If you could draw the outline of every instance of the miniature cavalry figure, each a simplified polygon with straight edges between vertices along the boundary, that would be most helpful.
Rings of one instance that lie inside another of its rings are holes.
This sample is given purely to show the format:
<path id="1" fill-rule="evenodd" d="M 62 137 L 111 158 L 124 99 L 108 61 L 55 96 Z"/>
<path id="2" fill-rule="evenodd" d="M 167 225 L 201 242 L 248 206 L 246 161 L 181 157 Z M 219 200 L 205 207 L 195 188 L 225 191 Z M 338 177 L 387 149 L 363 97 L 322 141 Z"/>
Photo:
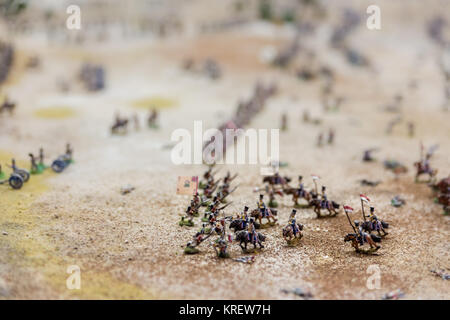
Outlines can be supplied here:
<path id="1" fill-rule="evenodd" d="M 264 217 L 266 213 L 266 211 L 267 209 L 265 204 L 263 200 L 264 195 L 260 194 L 259 198 L 259 202 L 257 202 L 257 206 L 260 211 L 262 216 Z"/>
<path id="2" fill-rule="evenodd" d="M 248 225 L 247 224 L 248 238 L 249 242 L 254 243 L 258 242 L 257 241 L 257 237 L 256 228 L 254 222 L 255 222 L 253 218 L 251 218 Z"/>
<path id="3" fill-rule="evenodd" d="M 302 235 L 301 230 L 303 230 L 303 226 L 301 224 L 297 224 L 295 216 L 296 216 L 296 211 L 294 208 L 291 213 L 289 218 L 288 223 L 283 229 L 282 232 L 283 238 L 287 241 L 288 245 L 293 245 L 297 244 L 292 241 L 294 240 L 298 240 L 302 238 Z"/>
<path id="4" fill-rule="evenodd" d="M 235 219 L 231 221 L 229 227 L 230 229 L 234 229 L 235 232 L 243 230 L 247 230 L 248 225 L 249 223 L 250 215 L 248 211 L 249 207 L 245 206 L 243 212 L 237 214 Z M 260 224 L 255 221 L 254 224 L 255 228 L 258 229 L 260 228 Z"/>
<path id="5" fill-rule="evenodd" d="M 241 224 L 241 228 L 242 230 L 246 230 L 249 222 L 248 210 L 249 208 L 248 206 L 244 206 L 244 209 L 242 213 L 240 218 L 242 222 Z"/>
<path id="6" fill-rule="evenodd" d="M 345 236 L 344 239 L 345 242 L 351 241 L 352 246 L 356 252 L 361 253 L 368 253 L 366 254 L 372 253 L 380 249 L 380 245 L 375 244 L 381 242 L 381 237 L 365 232 L 363 227 L 358 220 L 355 220 L 353 225 L 347 212 L 353 212 L 353 208 L 344 205 L 344 211 L 351 226 L 354 232 L 355 233 L 350 233 Z M 363 249 L 359 247 L 362 246 L 367 242 L 371 248 L 368 250 Z"/>
<path id="7" fill-rule="evenodd" d="M 310 205 L 314 207 L 314 212 L 316 213 L 318 218 L 321 217 L 321 209 L 325 209 L 329 212 L 329 216 L 336 216 L 338 213 L 337 209 L 339 209 L 340 205 L 334 201 L 328 200 L 328 199 L 325 193 L 327 187 L 323 186 L 322 187 L 322 193 L 320 201 L 318 198 L 318 195 L 314 194 L 312 196 L 312 200 L 310 201 Z"/>
<path id="8" fill-rule="evenodd" d="M 299 187 L 297 188 L 291 188 L 293 189 L 289 192 L 292 193 L 292 199 L 294 202 L 294 206 L 299 208 L 300 204 L 299 205 L 298 200 L 304 198 L 308 203 L 309 206 L 312 199 L 312 193 L 314 192 L 309 192 L 305 190 L 304 185 L 302 181 L 303 177 L 301 175 L 298 177 L 299 183 Z"/>
<path id="9" fill-rule="evenodd" d="M 383 221 L 378 219 L 378 218 L 374 213 L 374 207 L 370 207 L 370 213 L 367 217 L 369 218 L 369 221 L 365 221 L 362 226 L 364 230 L 369 232 L 376 231 L 380 237 L 388 235 L 388 233 L 384 230 L 390 226 L 385 222 Z M 380 233 L 383 232 L 383 235 Z"/>
<path id="10" fill-rule="evenodd" d="M 256 232 L 256 223 L 255 221 L 252 217 L 249 222 L 247 230 L 241 230 L 236 232 L 235 237 L 236 240 L 239 241 L 239 244 L 243 252 L 247 252 L 247 247 L 248 243 L 254 244 L 253 245 L 256 250 L 258 243 L 261 249 L 265 247 L 262 244 L 263 241 L 265 241 L 266 237 L 260 233 Z"/>
<path id="11" fill-rule="evenodd" d="M 322 196 L 320 203 L 320 207 L 323 209 L 325 209 L 328 203 L 328 200 L 326 194 L 325 195 L 326 187 L 324 186 L 322 186 L 322 193 L 321 198 Z"/>
<path id="12" fill-rule="evenodd" d="M 114 134 L 120 133 L 124 133 L 126 132 L 129 120 L 125 118 L 121 118 L 119 114 L 117 112 L 115 119 L 115 121 L 111 127 L 111 133 Z"/>
<path id="13" fill-rule="evenodd" d="M 158 111 L 156 109 L 152 109 L 152 110 L 148 118 L 147 122 L 149 127 L 152 128 L 157 128 L 158 126 L 157 122 L 158 116 Z"/>
<path id="14" fill-rule="evenodd" d="M 274 216 L 278 213 L 275 209 L 271 209 L 267 208 L 263 200 L 264 195 L 260 194 L 260 198 L 258 203 L 257 201 L 257 208 L 250 213 L 250 216 L 255 219 L 258 219 L 259 223 L 261 227 L 263 226 L 262 221 L 263 217 L 267 219 L 269 224 L 271 225 L 275 224 L 277 220 Z"/>
<path id="15" fill-rule="evenodd" d="M 420 175 L 424 174 L 428 174 L 430 178 L 429 181 L 430 183 L 436 175 L 437 174 L 437 170 L 435 169 L 431 169 L 430 163 L 430 159 L 434 152 L 438 147 L 437 145 L 431 146 L 424 157 L 423 156 L 423 146 L 421 143 L 421 157 L 420 161 L 414 163 L 415 167 L 417 168 L 417 172 L 415 177 L 415 181 L 418 182 L 418 179 Z"/>

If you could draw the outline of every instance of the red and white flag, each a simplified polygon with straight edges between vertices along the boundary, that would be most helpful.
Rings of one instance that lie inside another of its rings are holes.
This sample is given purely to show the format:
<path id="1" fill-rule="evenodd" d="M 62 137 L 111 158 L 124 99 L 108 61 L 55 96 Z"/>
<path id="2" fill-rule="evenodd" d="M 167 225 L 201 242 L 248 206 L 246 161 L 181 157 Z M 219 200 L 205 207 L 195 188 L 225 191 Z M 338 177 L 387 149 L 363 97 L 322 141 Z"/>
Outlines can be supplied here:
<path id="1" fill-rule="evenodd" d="M 360 197 L 362 201 L 369 202 L 370 200 L 366 195 L 362 194 L 360 194 Z"/>
<path id="2" fill-rule="evenodd" d="M 343 207 L 345 212 L 347 212 L 352 213 L 354 209 L 352 207 L 348 206 L 345 206 Z"/>
<path id="3" fill-rule="evenodd" d="M 317 175 L 313 175 L 315 174 L 311 175 L 313 180 L 317 180 L 321 178 Z"/>

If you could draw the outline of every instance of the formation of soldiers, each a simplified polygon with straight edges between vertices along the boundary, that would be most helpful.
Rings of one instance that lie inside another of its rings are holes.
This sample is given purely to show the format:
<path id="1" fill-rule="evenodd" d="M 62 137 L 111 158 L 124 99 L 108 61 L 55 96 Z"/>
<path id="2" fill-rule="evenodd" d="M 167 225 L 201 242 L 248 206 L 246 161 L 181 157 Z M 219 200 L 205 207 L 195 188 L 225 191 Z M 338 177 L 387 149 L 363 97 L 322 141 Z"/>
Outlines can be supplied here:
<path id="1" fill-rule="evenodd" d="M 11 161 L 11 165 L 7 166 L 12 170 L 8 178 L 6 174 L 2 169 L 2 167 L 0 164 L 0 184 L 9 184 L 10 187 L 14 189 L 21 189 L 24 183 L 28 182 L 30 178 L 30 175 L 40 174 L 44 172 L 44 170 L 50 167 L 54 172 L 59 173 L 63 171 L 69 164 L 73 163 L 73 150 L 70 144 L 66 144 L 66 148 L 65 153 L 54 160 L 50 166 L 47 166 L 44 162 L 44 152 L 43 148 L 39 148 L 39 156 L 37 157 L 32 153 L 28 154 L 30 158 L 30 170 L 23 169 L 18 167 L 14 158 Z"/>
<path id="2" fill-rule="evenodd" d="M 242 101 L 238 103 L 238 106 L 233 116 L 228 120 L 221 124 L 218 128 L 223 137 L 222 147 L 223 145 L 223 152 L 225 155 L 227 147 L 233 143 L 233 139 L 227 139 L 226 129 L 232 129 L 245 128 L 250 122 L 256 114 L 263 110 L 267 100 L 276 93 L 277 89 L 275 84 L 268 85 L 266 86 L 260 83 L 256 83 L 252 97 L 247 101 Z M 208 141 L 204 144 L 203 149 L 209 148 L 208 147 L 213 141 Z"/>
<path id="3" fill-rule="evenodd" d="M 306 190 L 303 181 L 303 176 L 298 176 L 298 187 L 293 187 L 289 184 L 292 179 L 286 176 L 282 177 L 277 171 L 274 175 L 263 177 L 263 183 L 267 184 L 263 189 L 269 196 L 268 206 L 265 202 L 264 194 L 260 194 L 254 210 L 250 210 L 248 205 L 244 206 L 243 210 L 234 216 L 225 214 L 224 210 L 229 204 L 225 198 L 237 189 L 237 186 L 230 190 L 230 184 L 238 176 L 227 173 L 223 178 L 216 180 L 215 176 L 219 170 L 215 170 L 212 164 L 203 175 L 203 179 L 200 183 L 201 195 L 196 192 L 179 224 L 183 226 L 195 226 L 194 217 L 200 217 L 200 207 L 206 207 L 202 219 L 202 228 L 193 236 L 193 240 L 186 245 L 185 253 L 195 253 L 199 252 L 197 247 L 207 239 L 213 236 L 218 236 L 211 244 L 219 257 L 229 257 L 227 250 L 229 244 L 234 241 L 238 242 L 243 252 L 248 252 L 247 244 L 252 244 L 254 250 L 264 248 L 265 236 L 256 230 L 274 226 L 277 221 L 277 215 L 275 195 L 292 195 L 295 208 L 314 208 L 318 218 L 322 216 L 320 212 L 323 208 L 329 211 L 329 216 L 336 216 L 340 207 L 337 203 L 328 199 L 325 185 L 318 192 L 317 181 L 321 178 L 312 174 L 314 189 Z M 343 209 L 354 232 L 346 235 L 343 240 L 350 243 L 357 253 L 371 254 L 379 250 L 381 241 L 388 233 L 389 224 L 378 218 L 374 206 L 370 205 L 368 216 L 365 212 L 365 204 L 370 204 L 370 200 L 365 194 L 360 194 L 362 220 L 351 220 L 350 216 L 355 210 L 344 204 Z M 282 230 L 282 235 L 288 245 L 297 245 L 302 236 L 303 225 L 297 222 L 296 216 L 297 210 L 292 209 L 288 222 Z M 449 213 L 450 185 L 450 176 L 436 183 L 429 183 L 430 187 L 435 191 L 437 202 L 443 205 L 445 214 Z M 431 169 L 429 161 L 437 146 L 432 146 L 424 156 L 421 145 L 421 160 L 414 164 L 418 168 L 417 177 L 421 174 L 429 174 L 431 182 L 437 170 Z M 363 161 L 374 161 L 370 154 L 373 149 L 368 149 L 364 154 Z M 301 205 L 299 199 L 307 200 L 305 204 Z M 262 219 L 266 219 L 265 224 Z"/>
<path id="4" fill-rule="evenodd" d="M 283 195 L 292 196 L 294 208 L 313 208 L 318 218 L 322 217 L 321 210 L 327 210 L 330 216 L 336 216 L 340 205 L 334 201 L 328 199 L 326 186 L 322 186 L 321 192 L 318 192 L 317 181 L 321 178 L 316 175 L 312 175 L 312 180 L 314 184 L 314 188 L 310 190 L 306 190 L 303 181 L 303 176 L 298 176 L 298 187 L 292 187 L 289 183 L 292 179 L 286 176 L 282 178 L 277 171 L 274 175 L 263 178 L 263 183 L 266 184 L 264 189 L 268 195 L 270 200 L 268 203 L 269 207 L 274 208 L 278 206 L 278 202 L 276 201 L 275 196 L 285 197 Z M 301 204 L 299 200 L 304 200 L 305 203 Z"/>

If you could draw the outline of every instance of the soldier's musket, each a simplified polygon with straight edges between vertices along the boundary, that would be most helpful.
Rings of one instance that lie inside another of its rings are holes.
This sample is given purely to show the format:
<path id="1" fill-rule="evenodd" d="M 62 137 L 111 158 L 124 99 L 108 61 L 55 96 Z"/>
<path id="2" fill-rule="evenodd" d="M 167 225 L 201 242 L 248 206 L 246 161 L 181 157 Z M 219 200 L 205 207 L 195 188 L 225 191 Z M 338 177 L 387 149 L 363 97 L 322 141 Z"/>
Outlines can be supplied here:
<path id="1" fill-rule="evenodd" d="M 229 178 L 229 182 L 231 183 L 238 175 L 238 173 L 236 173 L 233 177 Z"/>
<path id="2" fill-rule="evenodd" d="M 229 203 L 228 203 L 225 205 L 217 209 L 217 211 L 223 210 L 224 209 L 231 204 L 233 203 L 231 202 Z"/>
<path id="3" fill-rule="evenodd" d="M 237 189 L 239 185 L 237 185 L 237 186 L 233 188 L 229 193 L 228 191 L 228 194 L 223 197 L 219 199 L 219 201 L 223 201 L 226 197 L 232 193 Z"/>

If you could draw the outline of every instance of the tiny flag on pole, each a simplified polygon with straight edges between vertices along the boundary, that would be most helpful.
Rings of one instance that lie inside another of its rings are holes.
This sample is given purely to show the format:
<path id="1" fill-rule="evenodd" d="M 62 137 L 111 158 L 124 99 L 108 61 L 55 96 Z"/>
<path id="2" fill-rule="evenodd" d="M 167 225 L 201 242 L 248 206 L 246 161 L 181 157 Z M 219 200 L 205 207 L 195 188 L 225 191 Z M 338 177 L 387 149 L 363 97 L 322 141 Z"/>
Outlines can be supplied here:
<path id="1" fill-rule="evenodd" d="M 370 200 L 366 195 L 362 194 L 360 194 L 360 197 L 362 201 L 369 202 Z"/>
<path id="2" fill-rule="evenodd" d="M 354 209 L 352 207 L 348 206 L 345 206 L 343 207 L 346 212 L 351 213 L 352 213 Z"/>
<path id="3" fill-rule="evenodd" d="M 321 178 L 320 177 L 316 175 L 311 175 L 313 180 L 317 180 Z"/>
<path id="4" fill-rule="evenodd" d="M 196 193 L 198 189 L 198 176 L 180 176 L 178 177 L 177 188 L 177 194 L 188 195 L 192 195 Z"/>

